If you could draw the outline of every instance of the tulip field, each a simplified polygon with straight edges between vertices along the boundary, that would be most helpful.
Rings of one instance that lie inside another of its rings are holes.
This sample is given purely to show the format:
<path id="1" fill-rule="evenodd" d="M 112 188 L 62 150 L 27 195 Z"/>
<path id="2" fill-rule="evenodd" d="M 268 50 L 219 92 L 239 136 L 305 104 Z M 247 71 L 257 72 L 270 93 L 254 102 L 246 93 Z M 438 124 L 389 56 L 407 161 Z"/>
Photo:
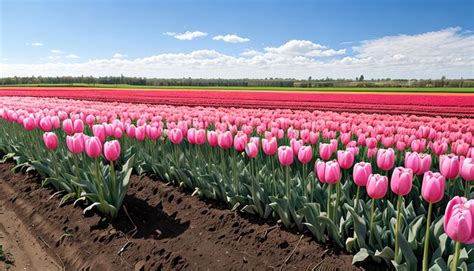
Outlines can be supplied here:
<path id="1" fill-rule="evenodd" d="M 300 93 L 295 102 L 285 94 L 273 104 L 262 102 L 264 98 L 270 100 L 280 94 L 262 94 L 245 108 L 222 93 L 219 101 L 205 102 L 205 97 L 186 100 L 197 93 L 189 92 L 187 98 L 155 101 L 141 97 L 146 91 L 139 93 L 133 101 L 128 92 L 117 91 L 117 100 L 112 96 L 81 98 L 80 91 L 51 95 L 42 95 L 14 90 L 1 90 L 6 96 L 0 96 L 0 150 L 6 160 L 15 160 L 15 169 L 38 172 L 43 180 L 41 185 L 54 187 L 62 202 L 85 203 L 84 213 L 97 212 L 113 220 L 121 211 L 133 175 L 151 175 L 188 191 L 198 198 L 215 200 L 234 210 L 268 220 L 275 220 L 285 228 L 307 233 L 317 242 L 340 248 L 353 255 L 353 264 L 372 262 L 395 270 L 474 270 L 474 111 L 471 97 L 426 96 L 432 107 L 418 98 L 405 102 L 398 96 L 386 96 L 386 104 L 374 104 L 370 97 L 352 96 L 359 104 L 346 104 L 358 110 L 349 110 L 342 101 L 307 100 Z M 251 100 L 250 93 L 241 93 L 241 99 Z"/>

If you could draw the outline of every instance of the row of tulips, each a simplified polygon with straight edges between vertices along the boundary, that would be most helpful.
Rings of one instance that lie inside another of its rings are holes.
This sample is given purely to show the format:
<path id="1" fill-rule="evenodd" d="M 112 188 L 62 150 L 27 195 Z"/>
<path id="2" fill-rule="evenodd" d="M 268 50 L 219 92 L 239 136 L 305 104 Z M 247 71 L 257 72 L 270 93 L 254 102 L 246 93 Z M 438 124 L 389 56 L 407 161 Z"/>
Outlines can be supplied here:
<path id="1" fill-rule="evenodd" d="M 9 98 L 0 102 L 0 147 L 17 161 L 18 166 L 36 170 L 45 177 L 45 184 L 49 183 L 64 194 L 63 200 L 86 200 L 90 205 L 85 211 L 95 208 L 112 217 L 117 215 L 127 190 L 131 172 L 155 174 L 162 179 L 190 189 L 199 196 L 221 200 L 231 207 L 267 218 L 279 219 L 286 227 L 297 227 L 300 231 L 309 230 L 319 242 L 331 241 L 355 254 L 354 262 L 370 259 L 390 263 L 400 270 L 436 270 L 451 269 L 472 270 L 474 266 L 474 202 L 470 183 L 474 178 L 472 120 L 380 115 L 337 114 L 329 112 L 201 108 L 115 104 L 54 99 Z M 38 143 L 42 139 L 45 147 Z"/>

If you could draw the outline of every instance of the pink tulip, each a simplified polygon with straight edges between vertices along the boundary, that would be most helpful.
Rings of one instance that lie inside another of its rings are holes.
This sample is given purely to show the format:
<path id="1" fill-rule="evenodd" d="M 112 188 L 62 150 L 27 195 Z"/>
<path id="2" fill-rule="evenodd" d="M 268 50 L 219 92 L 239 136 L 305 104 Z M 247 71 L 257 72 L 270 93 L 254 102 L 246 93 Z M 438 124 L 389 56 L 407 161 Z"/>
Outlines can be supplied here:
<path id="1" fill-rule="evenodd" d="M 95 136 L 88 138 L 85 141 L 85 147 L 86 153 L 89 157 L 94 158 L 96 158 L 100 156 L 102 152 L 102 144 L 99 138 Z"/>
<path id="2" fill-rule="evenodd" d="M 218 135 L 218 145 L 223 149 L 227 149 L 231 147 L 233 143 L 233 139 L 232 135 L 230 131 L 227 131 Z"/>
<path id="3" fill-rule="evenodd" d="M 258 149 L 255 143 L 251 142 L 250 142 L 246 144 L 245 151 L 249 158 L 254 158 L 256 157 L 258 153 Z"/>
<path id="4" fill-rule="evenodd" d="M 93 134 L 94 136 L 100 139 L 101 142 L 105 142 L 106 137 L 105 128 L 103 125 L 97 124 L 95 126 L 94 124 L 92 128 Z"/>
<path id="5" fill-rule="evenodd" d="M 84 135 L 82 134 L 76 134 L 73 136 L 67 136 L 66 139 L 66 144 L 70 152 L 74 154 L 78 154 L 84 151 L 85 145 L 84 139 Z"/>
<path id="6" fill-rule="evenodd" d="M 47 149 L 51 150 L 55 150 L 58 146 L 58 139 L 55 133 L 51 132 L 47 132 L 43 134 L 43 141 Z"/>
<path id="7" fill-rule="evenodd" d="M 187 139 L 189 143 L 193 145 L 196 144 L 196 138 L 195 140 L 196 131 L 198 131 L 194 128 L 190 128 L 187 133 Z"/>
<path id="8" fill-rule="evenodd" d="M 460 171 L 460 173 L 463 179 L 467 181 L 474 181 L 474 159 L 470 158 L 465 158 L 462 163 Z"/>
<path id="9" fill-rule="evenodd" d="M 208 131 L 207 134 L 207 140 L 209 144 L 211 147 L 215 147 L 218 146 L 218 136 L 217 132 L 213 131 Z"/>
<path id="10" fill-rule="evenodd" d="M 298 155 L 298 159 L 302 164 L 306 164 L 310 162 L 312 159 L 313 152 L 311 146 L 303 146 L 299 148 Z"/>
<path id="11" fill-rule="evenodd" d="M 319 148 L 319 152 L 321 159 L 326 161 L 330 159 L 333 153 L 331 145 L 327 143 L 320 143 Z"/>
<path id="12" fill-rule="evenodd" d="M 120 156 L 121 149 L 120 144 L 117 140 L 111 140 L 113 141 L 109 141 L 104 144 L 104 154 L 105 158 L 109 161 L 113 161 L 117 160 Z"/>
<path id="13" fill-rule="evenodd" d="M 293 137 L 290 141 L 290 146 L 292 147 L 293 153 L 294 155 L 298 155 L 299 149 L 303 146 L 303 142 L 302 140 L 298 140 L 294 138 Z"/>
<path id="14" fill-rule="evenodd" d="M 142 126 L 138 126 L 135 130 L 135 139 L 139 140 L 137 141 L 141 141 L 145 140 L 146 136 L 146 126 L 144 125 L 140 125 Z"/>
<path id="15" fill-rule="evenodd" d="M 236 135 L 234 138 L 234 148 L 239 152 L 245 151 L 244 150 L 247 143 L 247 136 L 245 135 Z"/>
<path id="16" fill-rule="evenodd" d="M 273 155 L 278 151 L 278 147 L 276 138 L 274 137 L 273 137 L 269 139 L 262 139 L 262 146 L 263 152 L 267 155 Z"/>
<path id="17" fill-rule="evenodd" d="M 411 190 L 412 189 L 413 175 L 413 170 L 409 168 L 397 167 L 393 171 L 390 184 L 391 188 L 392 191 L 399 196 L 404 196 L 408 194 Z"/>
<path id="18" fill-rule="evenodd" d="M 40 120 L 40 127 L 44 132 L 48 132 L 52 130 L 53 126 L 51 120 L 49 116 L 45 117 Z"/>
<path id="19" fill-rule="evenodd" d="M 366 138 L 365 143 L 366 141 L 366 144 L 369 149 L 376 148 L 377 146 L 377 139 L 375 138 Z"/>
<path id="20" fill-rule="evenodd" d="M 458 140 L 452 144 L 451 148 L 451 152 L 457 155 L 462 156 L 466 156 L 466 155 L 469 150 L 470 145 L 466 143 L 462 140 Z"/>
<path id="21" fill-rule="evenodd" d="M 372 174 L 372 168 L 371 163 L 361 162 L 354 164 L 353 172 L 353 176 L 354 182 L 357 186 L 366 186 L 368 179 L 369 175 Z"/>
<path id="22" fill-rule="evenodd" d="M 331 184 L 335 184 L 339 182 L 341 177 L 341 172 L 339 164 L 334 160 L 325 162 L 320 160 L 317 160 L 315 166 L 315 170 L 317 174 L 317 176 L 320 182 L 325 183 Z"/>
<path id="23" fill-rule="evenodd" d="M 387 176 L 383 176 L 378 174 L 370 174 L 367 183 L 366 187 L 367 193 L 372 199 L 380 199 L 384 197 L 387 192 L 388 186 L 388 180 Z"/>
<path id="24" fill-rule="evenodd" d="M 449 237 L 453 240 L 458 241 L 465 244 L 474 244 L 474 200 L 468 200 L 463 197 L 456 196 L 448 202 L 445 213 L 444 220 L 444 230 Z"/>
<path id="25" fill-rule="evenodd" d="M 353 166 L 354 160 L 354 153 L 350 151 L 344 151 L 340 150 L 338 151 L 337 152 L 337 160 L 339 164 L 342 169 L 348 169 Z"/>
<path id="26" fill-rule="evenodd" d="M 206 131 L 203 129 L 199 129 L 196 131 L 195 138 L 195 144 L 200 145 L 204 144 L 206 141 Z"/>
<path id="27" fill-rule="evenodd" d="M 426 147 L 426 140 L 424 139 L 416 139 L 411 142 L 411 149 L 415 152 L 416 152 L 420 153 L 424 151 Z"/>
<path id="28" fill-rule="evenodd" d="M 387 149 L 379 149 L 377 153 L 377 165 L 380 169 L 388 171 L 389 170 L 393 168 L 394 164 L 395 157 L 394 150 L 391 148 Z"/>
<path id="29" fill-rule="evenodd" d="M 408 168 L 412 169 L 414 174 L 417 175 L 421 175 L 430 170 L 432 160 L 431 155 L 425 154 L 424 153 L 420 154 L 419 154 L 415 152 L 406 152 L 405 157 L 405 167 Z"/>
<path id="30" fill-rule="evenodd" d="M 378 151 L 378 149 L 376 148 L 370 148 L 368 149 L 367 150 L 367 158 L 369 158 L 369 159 L 377 155 Z"/>
<path id="31" fill-rule="evenodd" d="M 439 141 L 434 141 L 436 142 L 432 142 L 430 145 L 431 150 L 438 156 L 442 155 L 442 154 L 446 153 L 448 146 L 449 145 L 445 142 Z"/>
<path id="32" fill-rule="evenodd" d="M 439 166 L 441 174 L 446 178 L 449 179 L 457 178 L 459 174 L 460 166 L 460 161 L 459 157 L 453 154 L 448 154 L 450 155 L 441 155 L 439 159 Z"/>
<path id="33" fill-rule="evenodd" d="M 80 119 L 76 119 L 75 121 L 74 119 L 73 127 L 74 133 L 83 133 L 84 131 L 84 122 Z"/>
<path id="34" fill-rule="evenodd" d="M 294 157 L 293 151 L 291 147 L 289 146 L 280 146 L 278 149 L 278 157 L 279 161 L 282 166 L 289 166 L 293 163 Z"/>
<path id="35" fill-rule="evenodd" d="M 169 131 L 168 132 L 168 136 L 170 140 L 173 144 L 180 144 L 182 142 L 183 138 L 183 134 L 181 129 L 177 128 L 174 128 Z"/>
<path id="36" fill-rule="evenodd" d="M 115 129 L 113 129 L 113 138 L 114 136 L 117 140 L 118 139 L 122 138 L 123 134 L 123 132 L 122 128 L 118 127 L 115 127 Z"/>
<path id="37" fill-rule="evenodd" d="M 147 125 L 146 128 L 146 137 L 150 139 L 151 140 L 156 140 L 161 137 L 162 129 L 161 127 L 157 127 L 149 125 Z M 117 128 L 119 128 L 118 126 Z"/>
<path id="38" fill-rule="evenodd" d="M 131 138 L 135 138 L 136 131 L 136 127 L 133 125 L 131 125 L 127 127 L 125 131 L 126 131 L 127 136 Z"/>
<path id="39" fill-rule="evenodd" d="M 445 177 L 439 173 L 434 173 L 429 171 L 424 174 L 422 186 L 422 196 L 424 200 L 430 203 L 437 203 L 443 198 L 445 189 Z"/>
<path id="40" fill-rule="evenodd" d="M 62 126 L 64 131 L 67 135 L 71 135 L 74 134 L 74 128 L 73 123 L 71 119 L 67 119 L 63 121 Z"/>
<path id="41" fill-rule="evenodd" d="M 35 122 L 33 118 L 29 117 L 23 119 L 23 126 L 27 131 L 31 131 L 35 129 Z"/>

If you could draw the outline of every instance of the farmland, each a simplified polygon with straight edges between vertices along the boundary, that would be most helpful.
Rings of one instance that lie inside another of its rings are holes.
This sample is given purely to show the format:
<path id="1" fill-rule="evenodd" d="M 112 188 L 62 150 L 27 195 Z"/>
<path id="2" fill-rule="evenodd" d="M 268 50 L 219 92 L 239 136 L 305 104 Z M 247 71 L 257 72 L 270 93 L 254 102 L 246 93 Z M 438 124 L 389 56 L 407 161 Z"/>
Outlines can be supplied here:
<path id="1" fill-rule="evenodd" d="M 59 252 L 69 268 L 118 269 L 138 268 L 193 269 L 200 267 L 255 269 L 269 267 L 371 269 L 395 268 L 401 270 L 462 268 L 470 271 L 474 264 L 474 203 L 472 199 L 474 172 L 473 106 L 474 96 L 468 94 L 326 93 L 250 91 L 172 90 L 115 90 L 86 88 L 25 88 L 5 87 L 0 90 L 0 148 L 3 153 L 1 197 L 7 199 L 6 205 L 17 210 L 27 223 L 42 221 L 34 231 L 65 251 Z M 104 252 L 107 260 L 91 259 L 84 251 L 89 246 Z"/>

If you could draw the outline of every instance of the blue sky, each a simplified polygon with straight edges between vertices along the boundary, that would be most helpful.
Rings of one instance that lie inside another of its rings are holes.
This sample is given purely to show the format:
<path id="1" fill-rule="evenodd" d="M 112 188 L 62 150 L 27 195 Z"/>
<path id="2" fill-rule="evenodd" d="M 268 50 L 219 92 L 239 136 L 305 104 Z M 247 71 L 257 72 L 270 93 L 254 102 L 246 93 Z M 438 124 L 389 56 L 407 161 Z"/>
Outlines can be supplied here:
<path id="1" fill-rule="evenodd" d="M 21 75 L 112 75 L 119 74 L 155 77 L 308 77 L 351 77 L 364 72 L 371 77 L 435 77 L 443 75 L 450 77 L 473 77 L 474 48 L 474 1 L 395 1 L 197 1 L 94 1 L 90 0 L 80 1 L 26 1 L 0 0 L 0 76 Z"/>

